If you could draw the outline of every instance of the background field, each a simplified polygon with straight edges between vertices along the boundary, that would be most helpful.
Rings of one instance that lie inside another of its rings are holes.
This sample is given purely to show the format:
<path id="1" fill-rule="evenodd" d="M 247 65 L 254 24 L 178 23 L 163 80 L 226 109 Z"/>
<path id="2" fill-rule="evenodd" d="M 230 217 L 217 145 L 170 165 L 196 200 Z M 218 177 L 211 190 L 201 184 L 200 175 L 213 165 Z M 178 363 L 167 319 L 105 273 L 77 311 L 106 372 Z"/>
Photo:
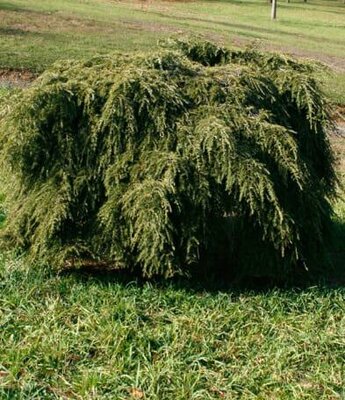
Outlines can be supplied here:
<path id="1" fill-rule="evenodd" d="M 290 3 L 279 2 L 278 20 L 273 23 L 270 19 L 270 4 L 264 0 L 228 1 L 221 0 L 177 2 L 149 0 L 136 1 L 80 0 L 8 0 L 0 2 L 0 68 L 28 69 L 34 71 L 41 71 L 57 59 L 88 57 L 92 55 L 120 50 L 124 51 L 149 49 L 157 45 L 158 40 L 174 34 L 199 34 L 227 45 L 240 46 L 253 45 L 261 49 L 284 51 L 302 57 L 310 58 L 323 62 L 332 67 L 332 74 L 321 74 L 325 82 L 325 89 L 336 103 L 345 103 L 345 4 L 340 0 L 315 0 L 305 3 L 300 0 L 295 0 Z"/>
<path id="2" fill-rule="evenodd" d="M 142 282 L 127 276 L 78 273 L 57 275 L 41 266 L 28 266 L 15 252 L 0 254 L 0 399 L 8 400 L 61 399 L 150 399 L 159 400 L 224 399 L 345 400 L 345 202 L 342 194 L 335 205 L 332 235 L 329 239 L 329 256 L 337 270 L 330 278 L 305 289 L 287 289 L 251 290 L 235 287 L 215 287 L 207 282 Z M 308 57 L 328 64 L 333 72 L 321 74 L 325 89 L 335 103 L 345 104 L 345 5 L 339 0 L 279 2 L 278 21 L 272 23 L 269 18 L 269 6 L 264 0 L 172 2 L 123 2 L 100 0 L 0 0 L 0 105 L 5 103 L 11 86 L 25 86 L 31 77 L 30 72 L 40 72 L 59 58 L 80 58 L 113 51 L 149 50 L 157 45 L 157 40 L 179 33 L 200 34 L 227 45 L 242 46 L 253 44 L 262 49 L 285 51 L 301 57 Z M 332 135 L 331 140 L 337 156 L 339 176 L 345 181 L 345 137 Z M 3 222 L 5 210 L 1 206 L 1 182 L 0 178 L 0 227 Z"/>

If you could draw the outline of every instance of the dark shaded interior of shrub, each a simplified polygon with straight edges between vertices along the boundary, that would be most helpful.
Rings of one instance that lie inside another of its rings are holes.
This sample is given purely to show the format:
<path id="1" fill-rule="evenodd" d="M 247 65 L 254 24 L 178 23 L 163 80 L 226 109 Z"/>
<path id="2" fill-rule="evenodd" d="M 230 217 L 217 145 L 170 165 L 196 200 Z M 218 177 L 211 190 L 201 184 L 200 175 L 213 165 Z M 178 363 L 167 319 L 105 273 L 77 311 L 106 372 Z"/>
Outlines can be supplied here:
<path id="1" fill-rule="evenodd" d="M 74 267 L 93 263 L 113 268 L 125 268 L 138 271 L 144 276 L 185 274 L 203 268 L 211 270 L 219 268 L 231 277 L 245 274 L 286 276 L 300 270 L 312 269 L 320 258 L 331 211 L 330 201 L 335 192 L 336 177 L 333 167 L 333 157 L 327 137 L 329 119 L 326 102 L 312 74 L 313 66 L 284 56 L 261 53 L 252 50 L 234 51 L 205 42 L 179 40 L 169 47 L 150 54 L 120 54 L 95 58 L 81 62 L 63 62 L 56 64 L 20 95 L 15 95 L 1 118 L 1 160 L 6 182 L 5 187 L 8 217 L 1 241 L 24 248 L 33 260 L 44 260 L 57 268 Z"/>

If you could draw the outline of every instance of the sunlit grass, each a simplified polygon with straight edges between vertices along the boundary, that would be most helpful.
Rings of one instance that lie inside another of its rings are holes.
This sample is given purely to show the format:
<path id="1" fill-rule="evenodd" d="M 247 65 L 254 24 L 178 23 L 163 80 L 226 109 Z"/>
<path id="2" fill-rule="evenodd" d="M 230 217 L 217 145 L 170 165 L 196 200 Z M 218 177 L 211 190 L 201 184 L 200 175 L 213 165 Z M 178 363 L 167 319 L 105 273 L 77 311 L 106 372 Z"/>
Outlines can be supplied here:
<path id="1" fill-rule="evenodd" d="M 133 282 L 120 278 L 88 276 L 80 274 L 57 276 L 41 268 L 29 268 L 18 259 L 13 257 L 8 260 L 2 259 L 0 269 L 1 282 L 0 303 L 0 399 L 92 399 L 216 399 L 225 398 L 268 399 L 341 399 L 344 394 L 345 290 L 314 288 L 302 291 L 273 290 L 263 293 L 233 291 L 225 292 L 209 292 L 189 287 L 170 284 L 163 285 Z"/>
<path id="2" fill-rule="evenodd" d="M 265 0 L 250 0 L 242 1 L 232 0 L 194 1 L 190 2 L 176 1 L 130 1 L 90 0 L 86 1 L 68 0 L 10 0 L 6 2 L 0 2 L 0 68 L 26 68 L 40 72 L 57 59 L 66 58 L 81 58 L 117 50 L 126 51 L 151 49 L 156 46 L 158 40 L 177 33 L 192 34 L 200 34 L 227 45 L 244 46 L 253 44 L 259 48 L 293 53 L 301 57 L 311 58 L 328 63 L 336 68 L 333 74 L 325 76 L 325 89 L 336 103 L 345 103 L 345 41 L 342 40 L 345 28 L 345 5 L 339 0 L 315 0 L 307 3 L 301 2 L 279 3 L 278 20 L 273 23 L 270 19 L 270 5 Z"/>

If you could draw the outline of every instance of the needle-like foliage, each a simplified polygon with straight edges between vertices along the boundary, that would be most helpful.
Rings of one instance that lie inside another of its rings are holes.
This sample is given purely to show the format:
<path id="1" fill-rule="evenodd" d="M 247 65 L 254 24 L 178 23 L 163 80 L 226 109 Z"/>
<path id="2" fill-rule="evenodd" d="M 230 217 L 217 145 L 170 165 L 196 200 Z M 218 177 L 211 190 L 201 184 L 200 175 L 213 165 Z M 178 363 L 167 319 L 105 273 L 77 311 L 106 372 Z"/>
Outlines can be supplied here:
<path id="1" fill-rule="evenodd" d="M 43 259 L 59 267 L 92 263 L 119 268 L 137 269 L 145 276 L 171 276 L 199 265 L 220 265 L 228 270 L 243 271 L 244 266 L 256 275 L 264 267 L 266 273 L 284 274 L 296 268 L 307 268 L 322 247 L 324 232 L 331 210 L 329 200 L 334 193 L 335 177 L 332 154 L 326 133 L 329 118 L 324 98 L 312 74 L 312 66 L 284 56 L 260 53 L 252 50 L 234 51 L 195 41 L 179 41 L 152 54 L 116 55 L 94 58 L 86 62 L 66 62 L 57 64 L 46 72 L 28 89 L 13 98 L 1 121 L 1 156 L 7 182 L 5 186 L 8 215 L 3 237 L 27 250 L 32 259 Z"/>

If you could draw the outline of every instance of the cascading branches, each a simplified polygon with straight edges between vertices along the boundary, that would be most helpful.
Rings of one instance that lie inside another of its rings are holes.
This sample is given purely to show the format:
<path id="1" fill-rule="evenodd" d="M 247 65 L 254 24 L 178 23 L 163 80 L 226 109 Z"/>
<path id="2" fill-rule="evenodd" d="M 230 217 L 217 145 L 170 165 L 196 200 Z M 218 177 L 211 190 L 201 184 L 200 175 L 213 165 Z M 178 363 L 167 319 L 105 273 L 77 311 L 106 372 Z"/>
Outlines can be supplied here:
<path id="1" fill-rule="evenodd" d="M 329 202 L 335 191 L 336 178 L 333 167 L 333 157 L 326 133 L 329 119 L 325 100 L 312 74 L 312 66 L 284 56 L 261 53 L 253 50 L 233 51 L 205 42 L 180 40 L 151 54 L 115 55 L 94 58 L 88 61 L 58 63 L 47 71 L 29 88 L 12 98 L 1 118 L 1 161 L 5 182 L 7 221 L 1 239 L 24 249 L 33 260 L 44 260 L 59 268 L 96 263 L 113 267 L 135 269 L 145 276 L 182 274 L 201 264 L 220 264 L 228 270 L 284 274 L 297 268 L 310 267 L 322 245 L 331 210 Z"/>

